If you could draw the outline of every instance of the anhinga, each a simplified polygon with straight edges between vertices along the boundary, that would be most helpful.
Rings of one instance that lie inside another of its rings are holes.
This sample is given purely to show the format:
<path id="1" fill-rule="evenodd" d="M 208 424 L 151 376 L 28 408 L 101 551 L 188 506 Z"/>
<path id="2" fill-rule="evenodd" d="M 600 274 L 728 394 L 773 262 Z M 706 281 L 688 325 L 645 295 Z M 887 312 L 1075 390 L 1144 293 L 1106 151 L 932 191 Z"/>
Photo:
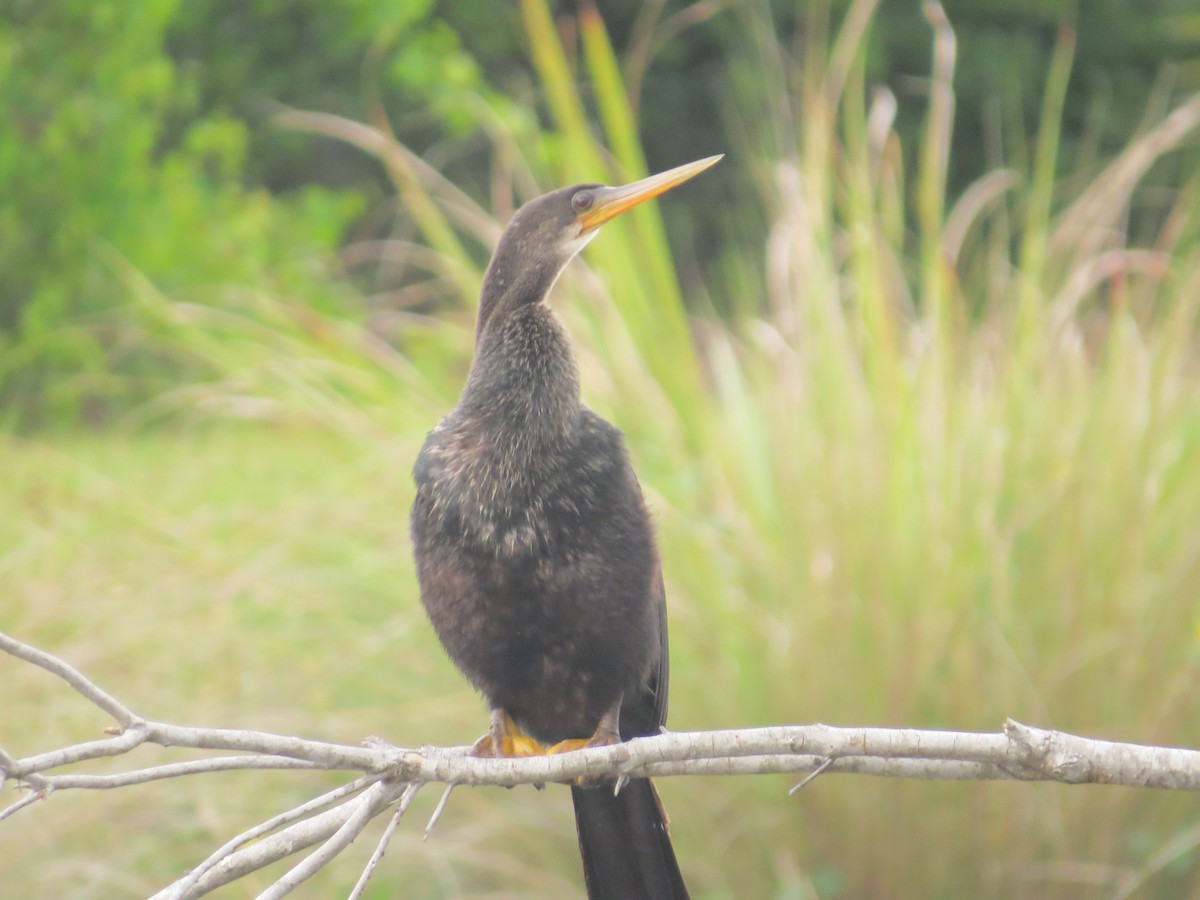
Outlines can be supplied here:
<path id="1" fill-rule="evenodd" d="M 520 207 L 500 240 L 484 277 L 473 362 L 460 402 L 429 435 L 413 469 L 417 492 L 410 522 L 423 604 L 448 654 L 491 705 L 491 726 L 474 751 L 483 756 L 522 756 L 596 746 L 659 732 L 666 718 L 668 667 L 664 590 L 652 526 L 620 432 L 581 403 L 578 373 L 568 336 L 545 301 L 560 272 L 605 221 L 693 177 L 721 158 L 715 155 L 621 187 L 585 184 L 553 191 Z M 688 896 L 667 833 L 665 814 L 650 781 L 636 778 L 614 795 L 613 787 L 573 786 L 572 793 L 587 889 L 591 898 L 678 898 Z"/>

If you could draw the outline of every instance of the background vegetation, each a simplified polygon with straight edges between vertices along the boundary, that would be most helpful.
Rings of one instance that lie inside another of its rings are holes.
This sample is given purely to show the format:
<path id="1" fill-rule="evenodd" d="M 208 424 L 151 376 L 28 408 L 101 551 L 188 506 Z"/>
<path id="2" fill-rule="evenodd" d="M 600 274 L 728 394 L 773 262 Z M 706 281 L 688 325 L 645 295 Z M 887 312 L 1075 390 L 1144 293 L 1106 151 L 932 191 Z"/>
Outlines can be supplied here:
<path id="1" fill-rule="evenodd" d="M 556 302 L 579 346 L 587 401 L 625 430 L 659 523 L 671 602 L 674 728 L 693 729 L 801 721 L 994 729 L 1007 717 L 1119 740 L 1200 746 L 1200 468 L 1197 300 L 1200 295 L 1198 20 L 1188 3 L 1106 4 L 1107 11 L 965 1 L 924 10 L 899 4 L 646 3 L 639 13 L 561 13 L 529 0 L 500 15 L 483 3 L 139 3 L 13 1 L 0 16 L 0 265 L 0 398 L 7 427 L 0 439 L 1 627 L 68 658 L 148 716 L 352 741 L 375 732 L 401 744 L 467 742 L 484 726 L 482 707 L 440 652 L 418 606 L 406 537 L 410 466 L 425 432 L 454 402 L 470 357 L 472 302 L 489 249 L 514 205 L 550 186 L 588 178 L 617 182 L 715 151 L 729 158 L 678 196 L 610 225 L 559 286 Z M 1189 796 L 1041 785 L 929 785 L 829 777 L 790 799 L 778 779 L 684 780 L 663 785 L 680 854 L 698 897 L 1182 897 L 1200 892 L 1200 828 Z M 133 896 L 149 894 L 228 836 L 314 792 L 309 775 L 236 775 L 94 797 L 59 796 L 0 826 L 0 879 L 14 895 Z M 428 844 L 405 825 L 375 885 L 376 896 L 565 895 L 580 889 L 566 792 L 460 792 Z M 0 745 L 19 754 L 94 735 L 101 723 L 49 678 L 5 660 Z M 311 888 L 314 897 L 346 892 L 363 860 L 352 852 Z"/>

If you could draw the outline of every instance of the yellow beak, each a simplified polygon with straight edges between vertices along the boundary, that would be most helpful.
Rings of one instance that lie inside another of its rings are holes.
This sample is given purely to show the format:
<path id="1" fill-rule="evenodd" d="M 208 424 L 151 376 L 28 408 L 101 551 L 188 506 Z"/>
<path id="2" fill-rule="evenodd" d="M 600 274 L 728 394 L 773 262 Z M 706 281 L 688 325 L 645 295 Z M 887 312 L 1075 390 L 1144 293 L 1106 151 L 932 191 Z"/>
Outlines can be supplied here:
<path id="1" fill-rule="evenodd" d="M 595 200 L 592 207 L 579 215 L 580 236 L 591 232 L 613 218 L 643 202 L 652 199 L 694 177 L 722 159 L 724 154 L 720 154 L 685 164 L 664 172 L 619 187 L 602 187 L 594 190 Z"/>

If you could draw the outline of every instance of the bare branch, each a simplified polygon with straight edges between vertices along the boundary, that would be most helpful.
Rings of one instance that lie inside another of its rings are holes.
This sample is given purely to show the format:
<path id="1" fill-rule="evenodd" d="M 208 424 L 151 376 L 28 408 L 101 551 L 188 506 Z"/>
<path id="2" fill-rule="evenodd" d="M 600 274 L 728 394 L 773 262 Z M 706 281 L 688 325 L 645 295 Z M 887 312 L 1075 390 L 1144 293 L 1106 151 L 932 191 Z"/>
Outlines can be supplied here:
<path id="1" fill-rule="evenodd" d="M 460 749 L 396 750 L 396 775 L 408 780 L 477 785 L 490 784 L 506 786 L 542 782 L 569 782 L 578 777 L 748 774 L 811 771 L 833 758 L 829 772 L 859 772 L 891 777 L 964 780 L 1051 780 L 1074 784 L 1095 783 L 1200 791 L 1200 751 L 1101 741 L 1032 729 L 1010 721 L 1010 733 L 973 733 L 908 729 L 842 728 L 822 724 L 690 733 L 667 733 L 614 745 L 551 756 L 516 759 L 478 759 L 464 755 Z"/>
<path id="2" fill-rule="evenodd" d="M 18 778 L 16 771 L 19 765 L 14 758 L 0 747 L 0 787 L 10 778 Z M 31 772 L 19 777 L 20 781 L 35 791 L 42 791 L 45 787 L 45 779 L 35 773 Z"/>
<path id="3" fill-rule="evenodd" d="M 147 721 L 147 742 L 165 746 L 261 753 L 303 759 L 322 769 L 341 770 L 368 770 L 387 765 L 386 755 L 375 750 L 247 730 L 232 729 L 197 728 Z"/>
<path id="4" fill-rule="evenodd" d="M 28 794 L 7 807 L 0 814 L 0 821 L 10 817 L 23 808 L 45 797 L 47 793 L 44 789 L 37 791 L 32 791 Z"/>
<path id="5" fill-rule="evenodd" d="M 87 760 L 125 754 L 145 741 L 146 737 L 146 728 L 142 722 L 130 727 L 117 737 L 82 743 L 15 761 L 14 766 L 8 772 L 9 777 L 25 780 L 29 775 Z"/>
<path id="6" fill-rule="evenodd" d="M 266 891 L 260 895 L 260 900 L 278 900 L 293 890 L 330 862 L 362 832 L 373 817 L 388 807 L 393 800 L 387 784 L 377 782 L 358 799 L 353 813 L 339 829 L 316 851 L 288 872 Z"/>
<path id="7" fill-rule="evenodd" d="M 222 771 L 276 769 L 320 769 L 321 767 L 309 761 L 285 757 L 256 755 L 226 756 L 161 765 L 128 772 L 97 775 L 53 775 L 44 777 L 48 787 L 55 790 L 74 789 L 89 789 L 96 790 L 120 788 L 152 781 Z"/>
<path id="8" fill-rule="evenodd" d="M 1028 780 L 1044 779 L 1070 784 L 1094 783 L 1177 790 L 1200 790 L 1200 751 L 1178 748 L 1155 747 L 1090 739 L 1061 732 L 1033 728 L 1009 719 L 1005 725 L 1005 734 L 1020 757 L 1021 778 Z"/>
<path id="9" fill-rule="evenodd" d="M 283 826 L 303 818 L 333 803 L 359 792 L 382 778 L 378 773 L 364 776 L 270 819 L 240 834 L 218 849 L 186 876 L 154 896 L 153 900 L 173 900 L 188 895 L 202 877 L 241 847 Z"/>
<path id="10" fill-rule="evenodd" d="M 423 836 L 423 840 L 428 840 L 429 837 L 444 811 L 455 785 L 448 783 L 430 819 L 425 828 Z"/>
<path id="11" fill-rule="evenodd" d="M 113 697 L 101 689 L 66 662 L 50 654 L 28 645 L 0 632 L 0 649 L 15 657 L 36 665 L 60 677 L 79 693 L 106 712 L 126 729 L 139 721 L 139 717 Z"/>
<path id="12" fill-rule="evenodd" d="M 1029 727 L 1009 719 L 1002 733 L 970 733 L 908 729 L 842 728 L 818 724 L 694 733 L 666 733 L 615 745 L 541 757 L 484 760 L 470 756 L 470 747 L 403 749 L 374 738 L 356 747 L 247 730 L 195 728 L 145 720 L 135 715 L 65 662 L 0 634 L 0 649 L 55 673 L 121 723 L 120 735 L 17 759 L 0 749 L 0 775 L 32 790 L 0 813 L 0 820 L 59 790 L 117 788 L 161 779 L 240 769 L 338 769 L 364 772 L 360 778 L 252 828 L 223 845 L 196 868 L 155 896 L 161 900 L 196 897 L 323 841 L 323 845 L 283 876 L 264 896 L 283 897 L 338 855 L 376 816 L 401 801 L 355 890 L 359 894 L 384 852 L 401 813 L 423 783 L 510 786 L 591 779 L 661 776 L 814 773 L 802 786 L 821 773 L 850 773 L 934 780 L 1048 780 L 1071 784 L 1091 783 L 1200 791 L 1200 751 L 1097 740 Z M 197 759 L 112 774 L 40 774 L 72 763 L 128 753 L 143 743 L 242 753 Z"/>
<path id="13" fill-rule="evenodd" d="M 810 773 L 801 781 L 789 790 L 789 796 L 794 795 L 830 768 L 837 761 L 832 758 L 826 758 L 819 766 Z"/>
<path id="14" fill-rule="evenodd" d="M 1010 774 L 995 765 L 967 761 L 885 758 L 854 756 L 834 758 L 810 754 L 787 756 L 763 754 L 754 756 L 673 761 L 647 764 L 637 770 L 636 774 L 651 777 L 694 776 L 735 776 L 773 774 L 851 774 L 923 780 L 972 781 L 1003 780 L 1010 778 Z"/>
<path id="15" fill-rule="evenodd" d="M 393 815 L 380 838 L 374 851 L 355 886 L 348 897 L 348 900 L 359 900 L 366 885 L 384 854 L 392 836 L 400 820 L 407 810 L 412 800 L 422 785 L 414 783 L 407 786 L 401 798 Z"/>
<path id="16" fill-rule="evenodd" d="M 201 877 L 191 892 L 175 896 L 197 897 L 311 846 L 333 835 L 349 820 L 356 810 L 351 803 L 344 803 L 339 806 L 295 824 L 279 832 L 243 848 L 227 857 Z M 374 814 L 380 812 L 403 795 L 407 785 L 381 781 L 384 790 Z"/>

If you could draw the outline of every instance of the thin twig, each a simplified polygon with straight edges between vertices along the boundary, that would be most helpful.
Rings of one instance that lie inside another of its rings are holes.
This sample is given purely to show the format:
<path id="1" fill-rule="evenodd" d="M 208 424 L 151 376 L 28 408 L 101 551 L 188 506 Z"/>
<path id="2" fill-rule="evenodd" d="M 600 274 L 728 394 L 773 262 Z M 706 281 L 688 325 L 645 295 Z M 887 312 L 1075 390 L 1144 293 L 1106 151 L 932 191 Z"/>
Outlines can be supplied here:
<path id="1" fill-rule="evenodd" d="M 375 784 L 358 799 L 354 812 L 338 830 L 319 848 L 294 867 L 259 896 L 259 900 L 278 900 L 289 893 L 331 861 L 360 834 L 369 822 L 386 804 L 386 792 L 383 784 Z"/>
<path id="2" fill-rule="evenodd" d="M 829 757 L 801 781 L 789 790 L 789 796 L 793 796 L 831 767 L 835 761 L 834 757 Z"/>
<path id="3" fill-rule="evenodd" d="M 28 775 L 38 773 L 87 760 L 122 755 L 134 749 L 147 739 L 147 731 L 144 723 L 139 723 L 128 727 L 117 737 L 85 742 L 15 761 L 13 769 L 9 772 L 9 776 L 25 780 Z"/>
<path id="4" fill-rule="evenodd" d="M 108 713 L 124 727 L 128 728 L 139 721 L 139 717 L 117 700 L 85 677 L 73 667 L 61 659 L 0 632 L 0 650 L 45 669 L 64 680 L 74 689 L 90 701 Z"/>
<path id="5" fill-rule="evenodd" d="M 187 896 L 205 874 L 242 846 L 283 826 L 305 817 L 333 803 L 358 792 L 382 778 L 381 774 L 376 773 L 363 776 L 285 812 L 281 813 L 238 835 L 220 847 L 186 876 L 155 896 L 155 900 L 174 900 Z"/>
<path id="6" fill-rule="evenodd" d="M 25 796 L 10 805 L 0 813 L 0 821 L 10 817 L 23 808 L 47 796 L 45 789 L 40 791 L 32 791 Z"/>
<path id="7" fill-rule="evenodd" d="M 455 786 L 454 784 L 448 784 L 443 793 L 425 828 L 422 840 L 427 841 L 430 835 L 440 818 L 448 802 L 450 796 Z"/>
<path id="8" fill-rule="evenodd" d="M 48 786 L 54 789 L 93 789 L 98 790 L 119 788 L 159 780 L 222 771 L 280 769 L 321 769 L 310 761 L 278 756 L 244 755 L 240 756 L 226 756 L 161 765 L 127 772 L 97 775 L 58 775 L 46 776 L 45 780 Z"/>
<path id="9" fill-rule="evenodd" d="M 291 825 L 286 828 L 240 847 L 203 875 L 187 897 L 196 898 L 242 878 L 327 839 L 346 823 L 358 807 L 354 800 L 349 800 Z M 389 800 L 399 799 L 404 788 L 397 787 Z M 389 781 L 380 783 L 390 787 Z"/>
<path id="10" fill-rule="evenodd" d="M 382 859 L 392 836 L 400 820 L 407 810 L 412 800 L 423 785 L 419 783 L 412 783 L 407 786 L 397 806 L 396 810 L 381 836 L 376 847 L 355 886 L 348 897 L 348 900 L 358 900 L 379 863 Z"/>

